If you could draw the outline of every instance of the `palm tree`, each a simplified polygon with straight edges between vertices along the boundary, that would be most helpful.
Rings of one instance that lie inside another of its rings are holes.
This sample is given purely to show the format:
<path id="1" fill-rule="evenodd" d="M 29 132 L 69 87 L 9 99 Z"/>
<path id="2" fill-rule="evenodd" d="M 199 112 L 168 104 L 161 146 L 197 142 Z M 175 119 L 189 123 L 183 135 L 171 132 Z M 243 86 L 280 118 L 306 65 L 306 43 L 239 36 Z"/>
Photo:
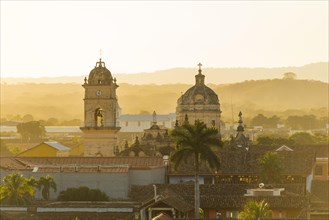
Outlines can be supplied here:
<path id="1" fill-rule="evenodd" d="M 0 202 L 4 204 L 15 205 L 24 205 L 30 203 L 31 200 L 35 193 L 35 191 L 34 187 L 29 184 L 27 178 L 26 178 L 22 175 L 17 173 L 13 173 L 5 176 L 1 185 L 0 186 Z"/>
<path id="2" fill-rule="evenodd" d="M 267 151 L 262 157 L 258 159 L 258 161 L 261 165 L 262 167 L 261 176 L 261 180 L 265 183 L 280 183 L 281 181 L 281 170 L 280 163 L 281 165 L 281 160 L 277 153 L 278 152 L 271 151 Z"/>
<path id="3" fill-rule="evenodd" d="M 50 189 L 53 189 L 56 193 L 57 187 L 57 186 L 54 180 L 54 178 L 48 175 L 47 176 L 39 178 L 37 187 L 40 191 L 41 190 L 42 196 L 45 200 L 49 200 L 50 198 Z M 40 189 L 42 188 L 42 190 Z"/>
<path id="4" fill-rule="evenodd" d="M 259 202 L 253 199 L 248 201 L 247 202 L 244 206 L 244 210 L 238 214 L 238 220 L 257 220 L 261 218 L 267 217 L 271 217 L 272 213 L 272 212 L 269 207 L 268 203 L 263 200 Z"/>
<path id="5" fill-rule="evenodd" d="M 172 154 L 171 159 L 175 164 L 175 168 L 176 170 L 183 160 L 186 163 L 188 159 L 192 158 L 194 159 L 195 181 L 195 217 L 199 218 L 200 199 L 199 190 L 199 169 L 201 161 L 206 161 L 209 165 L 212 170 L 218 170 L 220 166 L 220 161 L 216 154 L 212 151 L 211 147 L 221 147 L 221 142 L 218 134 L 218 130 L 214 128 L 207 128 L 206 124 L 198 120 L 197 120 L 194 125 L 188 123 L 184 123 L 181 127 L 177 127 L 173 130 L 172 134 L 177 144 L 175 152 Z"/>

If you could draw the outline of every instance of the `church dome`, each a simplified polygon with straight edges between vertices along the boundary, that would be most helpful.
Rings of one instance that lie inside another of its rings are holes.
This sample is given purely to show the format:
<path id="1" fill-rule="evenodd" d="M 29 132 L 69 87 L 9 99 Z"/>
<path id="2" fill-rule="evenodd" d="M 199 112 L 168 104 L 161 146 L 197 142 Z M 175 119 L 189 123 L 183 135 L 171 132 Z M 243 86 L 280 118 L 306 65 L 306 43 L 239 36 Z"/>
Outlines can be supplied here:
<path id="1" fill-rule="evenodd" d="M 200 63 L 199 73 L 195 77 L 196 81 L 195 85 L 187 90 L 178 100 L 178 104 L 181 105 L 191 105 L 202 104 L 213 105 L 217 105 L 219 104 L 219 100 L 217 94 L 211 89 L 204 84 L 204 80 L 205 76 L 202 74 L 201 65 Z"/>
<path id="2" fill-rule="evenodd" d="M 217 105 L 219 104 L 219 100 L 217 95 L 213 90 L 208 87 L 204 85 L 194 85 L 194 86 L 187 90 L 178 100 L 178 104 L 184 105 L 197 104 L 202 104 Z"/>
<path id="3" fill-rule="evenodd" d="M 96 66 L 91 71 L 88 78 L 88 84 L 94 85 L 97 84 L 106 84 L 108 85 L 113 83 L 113 78 L 111 73 L 105 66 L 105 64 L 100 58 L 99 62 L 96 62 Z"/>

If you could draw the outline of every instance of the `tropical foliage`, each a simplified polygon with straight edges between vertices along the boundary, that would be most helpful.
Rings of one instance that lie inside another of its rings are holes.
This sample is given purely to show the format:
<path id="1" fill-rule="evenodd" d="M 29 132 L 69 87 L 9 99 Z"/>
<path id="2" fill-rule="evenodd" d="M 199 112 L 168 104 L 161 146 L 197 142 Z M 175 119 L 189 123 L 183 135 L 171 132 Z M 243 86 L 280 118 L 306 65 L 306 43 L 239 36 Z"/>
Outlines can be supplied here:
<path id="1" fill-rule="evenodd" d="M 218 131 L 214 128 L 207 128 L 206 124 L 202 122 L 197 120 L 193 126 L 187 122 L 186 122 L 181 126 L 174 129 L 171 136 L 175 139 L 177 146 L 175 152 L 171 155 L 171 159 L 175 165 L 175 170 L 182 162 L 186 162 L 191 159 L 194 161 L 195 177 L 195 214 L 196 218 L 199 218 L 199 210 L 200 206 L 199 195 L 199 169 L 201 162 L 207 162 L 210 168 L 214 170 L 218 170 L 220 166 L 220 162 L 219 159 L 212 149 L 212 147 L 217 147 L 221 146 L 221 140 L 220 142 Z"/>
<path id="2" fill-rule="evenodd" d="M 29 184 L 28 179 L 26 178 L 22 175 L 18 173 L 7 174 L 3 179 L 2 183 L 0 186 L 0 200 L 1 204 L 16 205 L 25 205 L 30 203 L 35 193 L 35 190 L 33 186 Z"/>
<path id="3" fill-rule="evenodd" d="M 272 213 L 272 212 L 270 209 L 269 204 L 265 201 L 263 200 L 259 202 L 255 200 L 249 200 L 244 206 L 244 210 L 238 214 L 238 219 L 241 220 L 257 220 L 261 218 L 267 217 L 271 217 Z"/>
<path id="4" fill-rule="evenodd" d="M 48 175 L 44 177 L 40 177 L 37 183 L 37 187 L 40 191 L 41 189 L 42 196 L 45 200 L 49 200 L 50 198 L 50 189 L 53 189 L 56 193 L 57 187 L 57 186 L 54 180 L 54 178 Z"/>
<path id="5" fill-rule="evenodd" d="M 281 181 L 281 170 L 280 163 L 281 165 L 281 160 L 277 153 L 278 152 L 271 151 L 267 151 L 262 157 L 258 159 L 258 161 L 262 167 L 261 176 L 261 181 L 263 181 L 265 183 L 280 183 Z"/>
<path id="6" fill-rule="evenodd" d="M 16 173 L 12 173 L 7 175 L 3 178 L 2 183 L 0 186 L 0 200 L 1 204 L 14 205 L 25 205 L 30 203 L 34 198 L 36 190 L 37 189 L 41 190 L 42 195 L 45 200 L 50 200 L 50 189 L 54 189 L 56 192 L 56 184 L 53 178 L 48 175 L 44 177 L 40 177 L 39 179 L 34 178 L 33 176 L 28 178 L 23 176 L 22 174 Z"/>
<path id="7" fill-rule="evenodd" d="M 88 187 L 84 186 L 77 188 L 69 188 L 66 190 L 62 191 L 59 193 L 58 200 L 63 201 L 108 201 L 109 199 L 107 195 L 103 192 L 98 189 L 89 189 Z"/>

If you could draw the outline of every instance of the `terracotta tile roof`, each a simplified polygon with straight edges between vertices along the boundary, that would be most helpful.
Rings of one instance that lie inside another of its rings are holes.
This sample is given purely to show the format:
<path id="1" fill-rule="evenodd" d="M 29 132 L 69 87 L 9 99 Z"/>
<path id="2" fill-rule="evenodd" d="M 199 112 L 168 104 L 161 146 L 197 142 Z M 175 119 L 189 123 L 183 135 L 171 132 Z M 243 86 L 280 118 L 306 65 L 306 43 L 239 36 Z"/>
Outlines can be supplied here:
<path id="1" fill-rule="evenodd" d="M 242 208 L 246 201 L 252 197 L 244 197 L 245 190 L 251 186 L 247 184 L 220 184 L 218 185 L 200 185 L 200 203 L 202 208 L 212 208 L 216 209 L 225 208 Z M 277 197 L 273 196 L 257 197 L 257 199 L 264 199 L 269 202 L 271 207 L 278 208 L 299 208 L 304 207 L 308 204 L 308 200 L 306 195 L 295 193 L 286 193 L 281 196 Z M 157 191 L 158 195 L 162 195 L 169 190 L 173 192 L 175 196 L 180 198 L 188 204 L 193 207 L 194 195 L 194 184 L 171 184 L 169 185 L 157 185 Z M 130 197 L 134 200 L 142 202 L 150 200 L 153 196 L 153 190 L 151 184 L 147 186 L 132 186 L 130 194 Z"/>
<path id="2" fill-rule="evenodd" d="M 262 157 L 268 149 L 254 149 L 250 151 L 244 151 L 228 149 L 224 149 L 220 150 L 217 154 L 220 160 L 221 167 L 218 173 L 224 175 L 246 175 L 251 174 L 256 175 L 261 172 L 261 167 L 258 162 L 258 158 Z M 315 157 L 315 152 L 308 150 L 296 150 L 292 151 L 281 151 L 277 153 L 282 158 L 282 174 L 297 175 L 301 175 L 305 176 L 309 174 L 313 165 Z M 170 168 L 170 175 L 190 175 L 194 174 L 193 160 L 192 159 L 185 163 L 183 162 L 178 168 L 177 170 L 174 170 L 174 165 L 175 164 L 171 163 Z M 201 175 L 209 175 L 214 174 L 204 162 L 199 169 Z"/>
<path id="3" fill-rule="evenodd" d="M 108 165 L 106 166 L 113 165 L 129 165 L 131 169 L 143 167 L 142 168 L 148 167 L 150 168 L 159 167 L 163 167 L 163 159 L 160 157 L 18 157 L 15 159 L 22 162 L 22 163 L 34 165 L 58 165 L 56 166 L 65 165 Z"/>
<path id="4" fill-rule="evenodd" d="M 156 206 L 157 204 L 169 206 L 173 207 L 177 210 L 185 213 L 190 211 L 194 209 L 193 205 L 185 201 L 185 199 L 179 194 L 178 194 L 172 190 L 172 187 L 166 187 L 166 185 L 160 185 L 156 184 L 157 190 L 157 192 L 159 188 L 160 192 L 161 193 L 157 194 L 159 200 L 155 201 L 154 198 L 154 190 L 153 185 L 149 185 L 144 187 L 134 186 L 131 190 L 131 197 L 134 201 L 138 201 L 142 203 L 143 208 L 152 206 Z"/>
<path id="5" fill-rule="evenodd" d="M 105 166 L 75 166 L 77 167 L 69 166 L 62 166 L 60 167 L 56 166 L 50 167 L 44 166 L 46 167 L 38 167 L 38 169 L 34 172 L 47 173 L 60 173 L 58 172 L 66 173 L 72 173 L 76 172 L 83 173 L 93 173 L 97 172 L 110 173 L 126 173 L 129 171 L 129 167 L 127 166 L 111 166 L 113 167 Z"/>
<path id="6" fill-rule="evenodd" d="M 19 170 L 29 169 L 29 167 L 24 163 L 20 163 L 22 162 L 18 161 L 13 157 L 0 157 L 0 168 L 2 169 Z"/>
<path id="7" fill-rule="evenodd" d="M 312 183 L 311 193 L 320 201 L 329 203 L 329 180 L 325 181 L 317 180 L 313 180 Z"/>
<path id="8" fill-rule="evenodd" d="M 91 208 L 100 207 L 98 208 L 105 207 L 110 207 L 114 208 L 125 207 L 134 207 L 138 204 L 136 202 L 128 200 L 124 200 L 126 201 L 58 201 L 54 202 L 52 201 L 47 203 L 42 206 L 45 207 L 72 207 L 84 207 Z"/>
<path id="9" fill-rule="evenodd" d="M 101 172 L 128 172 L 128 169 L 148 169 L 159 168 L 164 166 L 162 157 L 0 157 L 0 167 L 4 169 L 16 170 L 31 169 L 31 170 L 38 166 L 38 168 L 35 172 Z"/>
<path id="10" fill-rule="evenodd" d="M 179 211 L 185 213 L 194 210 L 193 204 L 191 204 L 185 201 L 184 198 L 181 198 L 177 195 L 173 195 L 169 197 L 167 197 L 165 198 L 160 200 L 160 202 L 164 202 L 163 203 L 172 207 L 173 207 Z"/>

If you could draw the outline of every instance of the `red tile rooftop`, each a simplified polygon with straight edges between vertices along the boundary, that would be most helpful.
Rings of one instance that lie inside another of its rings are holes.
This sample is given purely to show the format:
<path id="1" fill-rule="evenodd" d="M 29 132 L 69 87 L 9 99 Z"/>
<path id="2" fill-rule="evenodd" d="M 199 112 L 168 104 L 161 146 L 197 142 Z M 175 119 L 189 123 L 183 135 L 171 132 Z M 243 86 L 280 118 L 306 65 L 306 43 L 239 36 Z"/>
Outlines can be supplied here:
<path id="1" fill-rule="evenodd" d="M 35 167 L 42 167 L 42 169 L 59 169 L 61 168 L 68 172 L 97 172 L 100 166 L 101 172 L 128 172 L 127 168 L 128 169 L 146 169 L 159 168 L 164 167 L 164 163 L 162 157 L 0 157 L 0 167 L 6 169 L 15 169 L 19 170 L 28 169 L 32 169 Z"/>

